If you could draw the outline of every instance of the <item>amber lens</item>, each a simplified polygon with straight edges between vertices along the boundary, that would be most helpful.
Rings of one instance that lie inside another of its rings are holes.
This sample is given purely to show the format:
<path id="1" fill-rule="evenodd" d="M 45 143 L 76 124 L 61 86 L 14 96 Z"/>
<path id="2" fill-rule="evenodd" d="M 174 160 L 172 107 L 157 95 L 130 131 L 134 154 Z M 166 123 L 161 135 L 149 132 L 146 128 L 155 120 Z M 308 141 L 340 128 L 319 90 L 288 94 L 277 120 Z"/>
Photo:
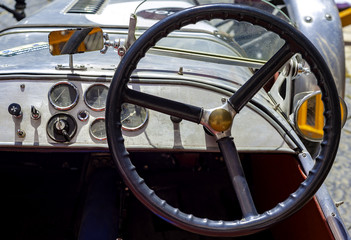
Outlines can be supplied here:
<path id="1" fill-rule="evenodd" d="M 324 117 L 323 113 L 324 111 L 324 107 L 323 103 L 321 99 L 321 93 L 317 93 L 305 98 L 304 102 L 299 106 L 297 113 L 296 122 L 296 126 L 301 135 L 310 140 L 320 141 L 323 137 Z M 343 99 L 340 97 L 341 118 L 343 127 L 345 123 L 347 115 L 347 107 Z"/>

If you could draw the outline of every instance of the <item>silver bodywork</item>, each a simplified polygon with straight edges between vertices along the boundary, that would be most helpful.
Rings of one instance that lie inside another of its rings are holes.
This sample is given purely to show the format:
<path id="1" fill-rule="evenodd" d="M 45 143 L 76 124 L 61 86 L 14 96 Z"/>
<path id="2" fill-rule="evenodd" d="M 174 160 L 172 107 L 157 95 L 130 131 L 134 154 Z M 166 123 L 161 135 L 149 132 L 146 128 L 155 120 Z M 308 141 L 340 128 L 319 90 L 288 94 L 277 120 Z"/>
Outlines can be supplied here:
<path id="1" fill-rule="evenodd" d="M 298 29 L 306 35 L 320 52 L 330 67 L 332 73 L 340 96 L 344 98 L 345 86 L 345 63 L 344 44 L 341 23 L 339 16 L 339 12 L 333 0 L 313 0 L 307 1 L 301 4 L 301 1 L 284 0 L 292 20 L 296 25 Z M 301 88 L 309 89 L 309 86 L 303 86 L 303 81 L 299 82 Z"/>

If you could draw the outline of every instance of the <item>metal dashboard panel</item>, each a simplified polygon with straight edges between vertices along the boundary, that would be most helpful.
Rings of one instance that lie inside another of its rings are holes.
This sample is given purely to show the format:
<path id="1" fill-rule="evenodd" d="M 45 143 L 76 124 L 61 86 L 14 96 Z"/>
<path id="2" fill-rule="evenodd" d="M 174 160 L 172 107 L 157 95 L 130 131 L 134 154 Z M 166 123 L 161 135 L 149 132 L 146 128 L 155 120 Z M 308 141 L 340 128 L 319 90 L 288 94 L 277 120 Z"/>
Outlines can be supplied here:
<path id="1" fill-rule="evenodd" d="M 108 150 L 107 141 L 94 139 L 91 135 L 89 129 L 91 124 L 94 120 L 105 116 L 105 111 L 92 111 L 85 103 L 83 97 L 85 92 L 91 85 L 97 83 L 92 81 L 69 81 L 77 87 L 79 94 L 78 104 L 72 109 L 65 111 L 56 110 L 49 102 L 48 93 L 50 89 L 59 80 L 2 80 L 0 84 L 2 91 L 0 101 L 4 105 L 0 109 L 0 115 L 2 119 L 0 127 L 0 148 L 13 148 L 22 147 L 36 149 L 42 148 L 59 149 Z M 217 151 L 217 144 L 214 138 L 204 132 L 202 125 L 197 125 L 183 120 L 178 124 L 172 122 L 170 116 L 149 110 L 149 120 L 144 127 L 136 131 L 124 131 L 127 149 L 173 149 L 196 150 L 212 150 Z M 238 149 L 258 150 L 289 149 L 279 133 L 262 117 L 248 108 L 244 108 L 236 117 L 232 131 Z M 221 99 L 226 96 L 220 93 L 188 86 L 140 84 L 133 84 L 132 88 L 171 99 L 185 102 L 206 108 L 213 108 L 221 105 Z M 69 143 L 57 143 L 49 137 L 46 130 L 48 121 L 56 113 L 65 113 L 71 115 L 77 123 L 77 132 Z M 23 118 L 16 118 L 8 113 L 8 107 L 14 101 L 22 106 Z M 30 114 L 31 106 L 35 106 L 41 113 L 41 118 L 37 120 L 31 119 Z M 83 110 L 88 111 L 90 116 L 85 122 L 78 120 L 77 113 Z M 20 129 L 26 133 L 25 137 L 21 137 L 16 133 Z M 201 99 L 212 99 L 212 101 L 205 101 Z M 104 83 L 107 87 L 109 83 Z"/>

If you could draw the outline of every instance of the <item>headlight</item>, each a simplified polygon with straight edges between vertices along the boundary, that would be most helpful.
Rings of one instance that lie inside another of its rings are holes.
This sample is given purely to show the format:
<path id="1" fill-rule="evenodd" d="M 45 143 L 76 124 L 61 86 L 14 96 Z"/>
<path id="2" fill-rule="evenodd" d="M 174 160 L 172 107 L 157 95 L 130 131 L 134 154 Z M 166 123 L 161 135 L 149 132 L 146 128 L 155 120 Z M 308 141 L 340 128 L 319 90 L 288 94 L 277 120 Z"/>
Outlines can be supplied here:
<path id="1" fill-rule="evenodd" d="M 296 129 L 300 135 L 308 140 L 313 141 L 318 141 L 322 140 L 324 132 L 323 133 L 324 122 L 324 118 L 323 114 L 324 110 L 324 106 L 321 98 L 321 94 L 318 90 L 318 92 L 314 92 L 309 94 L 304 97 L 299 101 L 297 106 L 295 112 L 294 120 Z M 347 108 L 346 104 L 342 98 L 340 97 L 341 118 L 342 126 L 343 127 L 346 121 L 347 115 Z"/>

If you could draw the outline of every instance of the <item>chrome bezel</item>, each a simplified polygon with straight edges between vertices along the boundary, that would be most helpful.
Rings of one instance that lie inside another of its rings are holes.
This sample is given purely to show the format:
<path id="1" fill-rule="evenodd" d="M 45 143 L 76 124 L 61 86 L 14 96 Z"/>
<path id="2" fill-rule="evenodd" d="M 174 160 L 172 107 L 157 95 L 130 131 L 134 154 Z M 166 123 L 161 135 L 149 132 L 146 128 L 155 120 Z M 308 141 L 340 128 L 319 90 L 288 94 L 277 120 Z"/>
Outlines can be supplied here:
<path id="1" fill-rule="evenodd" d="M 77 113 L 77 117 L 80 121 L 85 122 L 88 120 L 90 115 L 88 111 L 86 110 L 82 110 Z M 84 117 L 83 117 L 79 114 L 84 113 L 87 115 Z"/>
<path id="2" fill-rule="evenodd" d="M 122 122 L 121 123 L 122 129 L 126 131 L 135 131 L 139 130 L 144 127 L 147 122 L 149 118 L 149 113 L 148 109 L 147 109 L 143 107 L 139 106 L 139 107 L 144 108 L 146 113 L 144 121 L 139 125 L 136 127 L 128 127 L 124 126 Z M 126 104 L 130 104 L 132 103 L 128 103 Z M 134 103 L 133 105 L 135 105 Z"/>
<path id="3" fill-rule="evenodd" d="M 106 108 L 106 98 L 105 101 L 105 106 L 101 108 L 97 108 L 92 106 L 89 104 L 88 105 L 87 98 L 87 92 L 93 88 L 93 87 L 97 86 L 101 86 L 106 87 L 107 91 L 109 88 L 109 87 L 103 84 L 94 84 L 90 86 L 89 86 L 87 90 L 85 91 L 84 96 L 84 101 L 87 106 L 94 111 L 104 111 Z"/>
<path id="4" fill-rule="evenodd" d="M 293 115 L 294 123 L 294 127 L 299 135 L 308 140 L 312 142 L 319 142 L 323 139 L 315 139 L 307 136 L 301 132 L 300 127 L 299 129 L 297 120 L 298 114 L 298 112 L 304 102 L 308 100 L 310 98 L 315 96 L 322 93 L 321 92 L 320 90 L 317 91 L 311 92 L 307 92 L 306 95 L 301 98 L 298 102 L 295 108 Z M 342 99 L 339 95 L 339 100 L 341 105 L 342 105 L 344 112 L 343 119 L 341 119 L 341 123 L 342 123 L 341 127 L 343 127 L 345 124 L 347 119 L 348 111 L 346 103 L 343 98 Z"/>
<path id="5" fill-rule="evenodd" d="M 94 124 L 98 121 L 103 120 L 105 123 L 105 118 L 103 117 L 98 117 L 100 118 L 96 118 L 90 125 L 89 130 L 91 136 L 95 139 L 101 141 L 103 141 L 107 139 L 107 135 L 106 133 L 106 137 L 101 138 L 94 135 L 92 131 L 92 128 L 93 124 Z"/>
<path id="6" fill-rule="evenodd" d="M 59 82 L 58 82 L 51 87 L 48 93 L 48 98 L 50 103 L 55 109 L 65 111 L 65 110 L 69 110 L 73 108 L 78 102 L 79 97 L 79 93 L 77 88 L 73 83 L 66 81 L 61 81 Z M 51 96 L 50 96 L 52 92 L 57 86 L 61 85 L 64 84 L 68 85 L 72 87 L 76 93 L 76 95 L 74 101 L 69 105 L 65 107 L 58 106 L 52 101 Z"/>

